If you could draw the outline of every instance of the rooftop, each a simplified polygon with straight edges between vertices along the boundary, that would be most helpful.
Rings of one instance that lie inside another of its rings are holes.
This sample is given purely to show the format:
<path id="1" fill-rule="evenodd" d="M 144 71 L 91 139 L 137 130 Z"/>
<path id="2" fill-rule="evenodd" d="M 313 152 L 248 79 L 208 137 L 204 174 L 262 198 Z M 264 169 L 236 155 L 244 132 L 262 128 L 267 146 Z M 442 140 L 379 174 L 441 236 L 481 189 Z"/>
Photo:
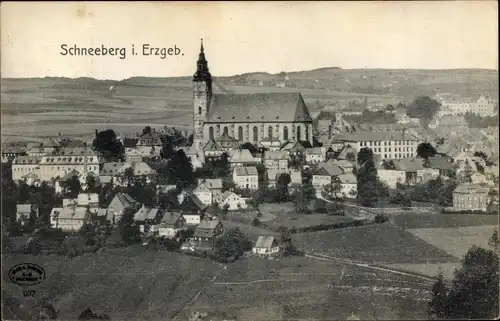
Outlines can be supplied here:
<path id="1" fill-rule="evenodd" d="M 208 123 L 213 122 L 217 123 L 224 122 L 284 122 L 305 121 L 312 122 L 312 121 L 305 103 L 300 93 L 253 93 L 251 94 L 213 94 L 210 106 L 211 106 L 208 117 Z"/>

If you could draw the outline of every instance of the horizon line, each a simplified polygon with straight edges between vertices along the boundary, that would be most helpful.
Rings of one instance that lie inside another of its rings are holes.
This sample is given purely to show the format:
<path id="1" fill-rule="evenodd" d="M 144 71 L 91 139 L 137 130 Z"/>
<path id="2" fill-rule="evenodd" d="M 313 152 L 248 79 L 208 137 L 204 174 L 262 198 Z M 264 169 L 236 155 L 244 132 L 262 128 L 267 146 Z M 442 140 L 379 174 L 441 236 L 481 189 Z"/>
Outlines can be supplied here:
<path id="1" fill-rule="evenodd" d="M 337 69 L 347 71 L 372 70 L 385 70 L 390 71 L 394 70 L 403 71 L 407 70 L 410 71 L 448 71 L 459 70 L 464 71 L 468 70 L 489 71 L 494 71 L 498 72 L 498 69 L 473 67 L 453 68 L 444 68 L 440 69 L 432 68 L 394 68 L 372 67 L 344 68 L 335 66 L 331 66 L 327 67 L 320 67 L 306 70 L 284 71 L 276 72 L 276 73 L 264 71 L 256 71 L 237 74 L 218 76 L 212 76 L 215 78 L 228 78 L 253 74 L 260 74 L 277 75 L 283 72 L 287 74 L 316 71 L 330 69 Z M 104 78 L 98 78 L 90 76 L 69 77 L 67 76 L 35 76 L 13 77 L 4 77 L 0 76 L 0 79 L 4 80 L 23 80 L 32 79 L 55 78 L 63 78 L 75 80 L 77 79 L 86 78 L 104 81 L 108 80 L 111 81 L 121 81 L 134 78 L 150 78 L 154 79 L 173 78 L 181 78 L 192 77 L 192 75 L 158 77 L 159 76 L 136 76 L 138 75 L 120 79 Z"/>

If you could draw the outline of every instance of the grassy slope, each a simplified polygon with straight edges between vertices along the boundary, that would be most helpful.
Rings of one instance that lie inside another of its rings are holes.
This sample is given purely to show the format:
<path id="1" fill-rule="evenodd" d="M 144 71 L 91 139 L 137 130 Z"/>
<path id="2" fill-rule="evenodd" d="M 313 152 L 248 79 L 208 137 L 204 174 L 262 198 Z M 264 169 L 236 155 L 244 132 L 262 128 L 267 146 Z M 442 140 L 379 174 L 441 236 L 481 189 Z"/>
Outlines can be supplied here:
<path id="1" fill-rule="evenodd" d="M 279 262 L 254 259 L 241 260 L 229 266 L 213 286 L 204 291 L 190 311 L 208 311 L 237 317 L 244 320 L 262 320 L 296 318 L 308 318 L 341 320 L 354 313 L 363 319 L 369 319 L 375 317 L 385 319 L 408 319 L 425 317 L 425 302 L 416 299 L 427 299 L 430 284 L 381 272 L 373 273 L 372 271 L 305 258 L 286 258 Z M 258 280 L 268 280 L 243 284 L 223 284 L 237 282 L 255 281 Z M 406 290 L 394 289 L 398 287 Z"/>
<path id="2" fill-rule="evenodd" d="M 21 255 L 3 258 L 3 277 L 2 298 L 21 297 L 21 288 L 5 280 L 7 270 L 16 263 L 29 262 L 42 266 L 47 274 L 47 280 L 34 287 L 38 297 L 47 296 L 54 304 L 62 319 L 74 318 L 87 307 L 106 313 L 113 319 L 136 320 L 170 319 L 182 307 L 220 270 L 220 266 L 209 261 L 175 253 L 161 252 L 157 253 L 141 252 L 134 253 L 133 248 L 94 255 L 87 255 L 72 259 L 61 257 L 48 256 L 35 258 Z"/>
<path id="3" fill-rule="evenodd" d="M 356 227 L 329 231 L 309 233 L 303 233 L 294 235 L 294 240 L 298 247 L 307 251 L 330 255 L 334 257 L 345 258 L 369 263 L 376 262 L 387 264 L 406 263 L 420 263 L 443 262 L 455 261 L 456 259 L 445 252 L 434 247 L 403 229 L 397 228 L 389 223 L 384 224 Z"/>

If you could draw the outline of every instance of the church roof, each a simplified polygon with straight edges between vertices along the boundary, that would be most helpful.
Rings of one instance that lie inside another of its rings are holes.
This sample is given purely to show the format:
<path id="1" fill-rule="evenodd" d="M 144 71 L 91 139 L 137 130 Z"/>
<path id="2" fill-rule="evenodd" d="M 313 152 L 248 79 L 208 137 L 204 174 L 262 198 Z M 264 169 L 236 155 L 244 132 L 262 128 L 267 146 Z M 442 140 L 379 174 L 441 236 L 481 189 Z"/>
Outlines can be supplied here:
<path id="1" fill-rule="evenodd" d="M 312 122 L 306 105 L 300 93 L 254 93 L 250 94 L 213 94 L 210 104 L 210 109 L 207 121 L 208 123 L 213 122 L 217 123 L 224 122 Z"/>

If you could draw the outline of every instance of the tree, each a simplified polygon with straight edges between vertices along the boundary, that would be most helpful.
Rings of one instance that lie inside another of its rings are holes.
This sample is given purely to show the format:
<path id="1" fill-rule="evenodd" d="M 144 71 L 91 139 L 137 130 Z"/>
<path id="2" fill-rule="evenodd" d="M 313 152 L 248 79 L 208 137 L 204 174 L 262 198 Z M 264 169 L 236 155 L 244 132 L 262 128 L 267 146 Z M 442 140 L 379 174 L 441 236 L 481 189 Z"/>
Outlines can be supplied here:
<path id="1" fill-rule="evenodd" d="M 152 128 L 149 126 L 145 126 L 145 128 L 143 128 L 142 133 L 143 135 L 148 134 L 152 132 Z"/>
<path id="2" fill-rule="evenodd" d="M 480 151 L 475 151 L 473 155 L 477 157 L 479 157 L 485 161 L 489 158 L 488 157 L 484 152 Z"/>
<path id="3" fill-rule="evenodd" d="M 255 154 L 258 150 L 254 145 L 249 142 L 247 142 L 243 144 L 239 147 L 242 149 L 246 149 L 250 151 L 249 152 L 253 155 L 255 155 Z"/>
<path id="4" fill-rule="evenodd" d="M 420 143 L 417 147 L 417 155 L 421 158 L 428 160 L 429 157 L 431 157 L 435 156 L 437 152 L 436 151 L 434 147 L 430 143 L 424 142 L 425 143 Z"/>
<path id="5" fill-rule="evenodd" d="M 342 203 L 336 202 L 328 202 L 326 205 L 326 210 L 329 215 L 336 215 L 341 216 L 345 215 L 345 211 L 344 206 Z"/>
<path id="6" fill-rule="evenodd" d="M 406 113 L 409 117 L 422 119 L 423 120 L 430 120 L 435 114 L 441 105 L 438 101 L 434 100 L 427 96 L 421 96 L 416 98 L 414 102 L 408 106 Z"/>
<path id="7" fill-rule="evenodd" d="M 90 174 L 86 176 L 86 191 L 90 193 L 94 193 L 98 192 L 99 188 L 99 186 L 97 183 L 97 181 L 94 175 Z"/>
<path id="8" fill-rule="evenodd" d="M 289 174 L 287 173 L 281 173 L 278 177 L 276 185 L 276 197 L 275 201 L 280 202 L 285 202 L 289 200 L 289 193 L 288 186 L 291 182 L 291 178 Z"/>
<path id="9" fill-rule="evenodd" d="M 367 161 L 371 159 L 372 161 L 373 159 L 373 152 L 370 148 L 366 147 L 363 148 L 359 150 L 357 157 L 358 161 L 358 165 L 362 165 Z"/>
<path id="10" fill-rule="evenodd" d="M 494 231 L 488 242 L 488 244 L 491 248 L 494 251 L 498 254 L 499 254 L 500 246 L 500 241 L 497 230 L 494 230 Z"/>
<path id="11" fill-rule="evenodd" d="M 62 186 L 65 190 L 66 191 L 65 196 L 71 198 L 75 198 L 81 193 L 82 189 L 82 187 L 79 179 L 78 176 L 74 175 L 67 179 L 68 180 L 62 182 L 61 184 Z"/>
<path id="12" fill-rule="evenodd" d="M 123 173 L 123 178 L 127 184 L 129 184 L 134 181 L 135 177 L 134 169 L 131 167 L 129 167 L 125 169 Z"/>
<path id="13" fill-rule="evenodd" d="M 346 155 L 346 160 L 352 163 L 354 163 L 356 159 L 356 157 L 355 153 L 351 152 L 348 152 Z"/>
<path id="14" fill-rule="evenodd" d="M 315 193 L 314 187 L 310 184 L 302 184 L 299 189 L 297 189 L 293 195 L 292 200 L 295 206 L 295 209 L 300 213 L 305 213 L 308 211 L 307 206 L 310 200 L 314 199 Z"/>
<path id="15" fill-rule="evenodd" d="M 139 228 L 134 223 L 133 216 L 134 218 L 135 210 L 133 209 L 126 209 L 119 223 L 119 228 L 122 239 L 126 244 L 131 244 L 139 242 L 141 239 Z"/>
<path id="16" fill-rule="evenodd" d="M 356 173 L 357 181 L 357 189 L 358 193 L 357 198 L 360 204 L 364 206 L 373 206 L 374 203 L 378 201 L 377 185 L 378 179 L 377 172 L 373 158 L 373 152 L 367 148 L 362 148 L 358 154 L 358 162 L 362 165 Z"/>
<path id="17" fill-rule="evenodd" d="M 428 303 L 428 309 L 429 316 L 433 319 L 443 319 L 449 314 L 448 307 L 448 291 L 445 284 L 443 276 L 443 270 L 439 269 L 437 277 L 437 281 L 433 284 L 432 291 L 432 299 Z"/>
<path id="18" fill-rule="evenodd" d="M 163 159 L 170 159 L 175 153 L 175 147 L 174 142 L 172 136 L 165 136 L 162 140 L 162 148 L 160 152 L 160 157 Z"/>
<path id="19" fill-rule="evenodd" d="M 93 142 L 93 148 L 101 153 L 104 158 L 107 162 L 118 161 L 124 161 L 124 147 L 121 141 L 117 139 L 117 137 L 114 131 L 110 129 L 98 132 L 96 129 L 96 136 Z"/>
<path id="20" fill-rule="evenodd" d="M 243 255 L 244 251 L 251 249 L 252 245 L 248 238 L 243 234 L 239 228 L 235 228 L 227 231 L 224 235 L 217 239 L 214 246 L 215 250 L 215 256 L 219 261 L 225 262 L 232 259 L 236 259 L 242 255 Z"/>
<path id="21" fill-rule="evenodd" d="M 159 194 L 158 199 L 158 204 L 161 208 L 166 209 L 170 209 L 177 208 L 179 204 L 178 201 L 178 197 L 179 193 L 177 189 L 173 189 L 175 190 L 170 190 L 165 193 L 163 193 Z"/>
<path id="22" fill-rule="evenodd" d="M 54 188 L 49 186 L 47 182 L 43 182 L 38 189 L 37 193 L 35 195 L 35 203 L 38 208 L 39 217 L 45 225 L 50 225 L 50 214 L 53 208 L 57 204 L 57 200 Z"/>
<path id="23" fill-rule="evenodd" d="M 195 183 L 195 177 L 193 171 L 193 166 L 190 158 L 186 156 L 185 152 L 182 150 L 178 150 L 174 155 L 168 162 L 169 176 L 172 182 L 176 184 L 181 190 Z"/>
<path id="24" fill-rule="evenodd" d="M 434 317 L 446 319 L 492 319 L 498 317 L 499 299 L 499 264 L 498 255 L 493 251 L 474 246 L 469 249 L 462 261 L 462 266 L 459 270 L 455 270 L 453 282 L 449 292 L 442 284 L 442 280 L 438 279 L 433 288 L 433 298 L 429 304 L 430 312 Z"/>

